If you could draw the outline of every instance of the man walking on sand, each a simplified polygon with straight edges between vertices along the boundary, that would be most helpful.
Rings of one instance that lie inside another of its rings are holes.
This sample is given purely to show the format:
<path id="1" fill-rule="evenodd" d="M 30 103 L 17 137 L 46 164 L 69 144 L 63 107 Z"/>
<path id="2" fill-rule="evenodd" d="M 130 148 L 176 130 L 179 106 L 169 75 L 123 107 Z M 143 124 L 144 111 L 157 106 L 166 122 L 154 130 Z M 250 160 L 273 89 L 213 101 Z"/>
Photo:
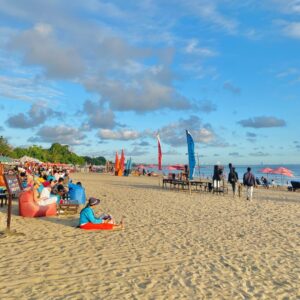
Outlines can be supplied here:
<path id="1" fill-rule="evenodd" d="M 243 184 L 246 186 L 247 190 L 247 200 L 252 201 L 253 192 L 253 188 L 256 184 L 255 177 L 251 171 L 251 169 L 252 168 L 248 167 L 246 172 L 243 177 Z"/>

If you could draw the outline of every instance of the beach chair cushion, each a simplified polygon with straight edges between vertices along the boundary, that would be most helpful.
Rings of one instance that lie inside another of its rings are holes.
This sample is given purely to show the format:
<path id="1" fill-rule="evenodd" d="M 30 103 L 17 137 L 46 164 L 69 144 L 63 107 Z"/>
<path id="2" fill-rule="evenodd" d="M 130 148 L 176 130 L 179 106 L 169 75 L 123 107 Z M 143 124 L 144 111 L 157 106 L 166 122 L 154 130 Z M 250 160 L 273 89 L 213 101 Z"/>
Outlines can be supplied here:
<path id="1" fill-rule="evenodd" d="M 95 224 L 91 223 L 87 223 L 83 225 L 80 225 L 81 230 L 82 229 L 89 230 L 112 230 L 114 226 L 114 224 L 106 223 Z"/>
<path id="2" fill-rule="evenodd" d="M 25 217 L 37 217 L 52 216 L 57 214 L 57 210 L 56 203 L 48 204 L 50 205 L 41 206 L 36 203 L 33 199 L 33 192 L 31 191 L 24 191 L 20 193 L 19 198 L 19 215 Z"/>

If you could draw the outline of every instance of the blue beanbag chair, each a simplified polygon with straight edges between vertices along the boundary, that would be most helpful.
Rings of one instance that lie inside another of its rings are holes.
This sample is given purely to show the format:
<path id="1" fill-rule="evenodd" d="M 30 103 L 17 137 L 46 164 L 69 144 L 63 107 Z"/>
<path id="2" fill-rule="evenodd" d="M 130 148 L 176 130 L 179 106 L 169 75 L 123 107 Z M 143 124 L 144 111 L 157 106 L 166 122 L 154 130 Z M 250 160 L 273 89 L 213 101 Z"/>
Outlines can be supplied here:
<path id="1" fill-rule="evenodd" d="M 86 201 L 86 197 L 85 190 L 82 186 L 71 183 L 70 182 L 68 186 L 69 188 L 69 198 L 71 202 L 75 201 L 80 205 L 84 205 Z"/>

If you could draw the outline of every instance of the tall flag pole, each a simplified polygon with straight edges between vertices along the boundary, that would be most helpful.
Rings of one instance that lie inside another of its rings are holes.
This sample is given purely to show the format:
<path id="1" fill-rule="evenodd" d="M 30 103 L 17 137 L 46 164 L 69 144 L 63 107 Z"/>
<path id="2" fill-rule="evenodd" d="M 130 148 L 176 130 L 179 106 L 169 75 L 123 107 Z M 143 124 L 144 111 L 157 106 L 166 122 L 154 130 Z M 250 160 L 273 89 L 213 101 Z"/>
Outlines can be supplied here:
<path id="1" fill-rule="evenodd" d="M 159 134 L 157 134 L 158 148 L 158 170 L 162 170 L 162 153 L 160 139 Z"/>
<path id="2" fill-rule="evenodd" d="M 189 179 L 192 180 L 193 178 L 196 162 L 195 158 L 194 147 L 194 142 L 191 134 L 187 129 L 186 132 L 187 140 L 188 150 L 189 168 Z"/>

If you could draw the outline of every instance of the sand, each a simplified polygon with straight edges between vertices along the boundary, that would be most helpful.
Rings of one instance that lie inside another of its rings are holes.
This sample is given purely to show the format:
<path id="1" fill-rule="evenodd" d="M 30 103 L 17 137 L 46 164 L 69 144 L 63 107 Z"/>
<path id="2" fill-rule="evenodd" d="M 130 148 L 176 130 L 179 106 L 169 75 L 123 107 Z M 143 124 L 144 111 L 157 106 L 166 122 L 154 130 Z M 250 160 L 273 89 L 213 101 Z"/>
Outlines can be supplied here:
<path id="1" fill-rule="evenodd" d="M 77 173 L 72 176 L 75 181 L 80 180 L 86 188 L 87 196 L 99 197 L 102 201 L 101 207 L 112 214 L 117 220 L 126 215 L 126 231 L 107 232 L 103 231 L 86 231 L 75 228 L 78 223 L 78 215 L 30 219 L 17 216 L 17 202 L 13 207 L 12 228 L 25 236 L 10 236 L 0 239 L 1 256 L 0 261 L 0 289 L 1 299 L 198 299 L 300 299 L 300 240 L 299 236 L 300 204 L 300 193 L 274 190 L 255 189 L 254 199 L 251 203 L 243 198 L 233 198 L 230 193 L 224 196 L 205 193 L 192 193 L 164 190 L 158 186 L 158 178 L 134 177 L 115 177 L 107 175 Z M 6 207 L 0 209 L 0 228 L 5 228 L 6 216 Z"/>

